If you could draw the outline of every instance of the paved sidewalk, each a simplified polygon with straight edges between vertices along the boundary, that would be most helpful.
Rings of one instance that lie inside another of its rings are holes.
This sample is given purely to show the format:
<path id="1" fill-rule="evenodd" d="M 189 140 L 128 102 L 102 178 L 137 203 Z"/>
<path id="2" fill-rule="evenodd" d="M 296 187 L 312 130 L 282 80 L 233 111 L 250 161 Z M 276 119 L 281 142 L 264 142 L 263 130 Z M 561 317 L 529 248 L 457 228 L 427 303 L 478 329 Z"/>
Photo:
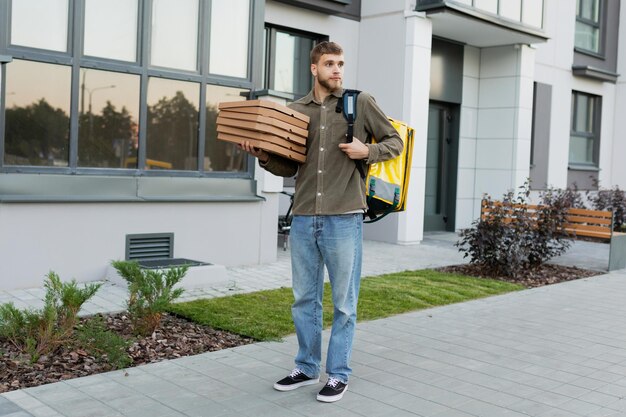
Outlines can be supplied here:
<path id="1" fill-rule="evenodd" d="M 274 392 L 271 385 L 290 371 L 297 343 L 293 335 L 282 342 L 260 343 L 22 390 L 0 395 L 0 416 L 25 417 L 212 416 L 219 417 L 242 416 L 369 416 L 392 417 L 417 416 L 448 417 L 576 417 L 626 417 L 626 285 L 626 269 L 601 276 L 410 313 L 358 325 L 353 357 L 354 372 L 344 399 L 334 404 L 321 404 L 314 399 L 321 386 L 305 387 L 289 393 Z M 457 263 L 462 259 L 451 243 L 456 239 L 450 235 L 429 235 L 422 245 L 400 247 L 367 241 L 364 275 Z M 232 280 L 227 287 L 207 289 L 207 293 L 229 293 L 288 284 L 288 259 L 282 255 L 280 261 L 270 266 L 274 273 L 262 278 L 258 267 L 234 268 L 229 271 Z M 600 263 L 606 247 L 582 245 L 572 249 L 576 262 Z M 114 292 L 107 287 L 107 301 L 115 305 Z"/>

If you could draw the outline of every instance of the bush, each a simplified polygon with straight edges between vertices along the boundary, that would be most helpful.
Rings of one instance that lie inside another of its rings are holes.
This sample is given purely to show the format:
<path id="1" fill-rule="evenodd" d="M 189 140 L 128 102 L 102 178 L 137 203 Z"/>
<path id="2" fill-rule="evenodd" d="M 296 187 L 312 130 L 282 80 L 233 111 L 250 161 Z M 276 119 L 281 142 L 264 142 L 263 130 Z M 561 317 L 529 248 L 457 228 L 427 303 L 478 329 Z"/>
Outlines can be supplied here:
<path id="1" fill-rule="evenodd" d="M 587 191 L 587 196 L 594 210 L 613 210 L 613 230 L 617 231 L 621 231 L 625 228 L 626 222 L 626 193 L 617 186 L 611 189 L 601 189 L 593 194 Z"/>
<path id="2" fill-rule="evenodd" d="M 159 325 L 163 314 L 171 303 L 182 295 L 184 289 L 172 289 L 182 279 L 188 270 L 188 266 L 177 267 L 164 270 L 152 270 L 142 269 L 136 261 L 113 261 L 112 264 L 122 278 L 127 281 L 129 291 L 128 310 L 137 334 L 148 335 L 154 332 Z"/>
<path id="3" fill-rule="evenodd" d="M 105 358 L 107 363 L 111 365 L 113 369 L 118 369 L 125 368 L 131 365 L 133 361 L 126 351 L 132 342 L 118 335 L 118 334 L 107 329 L 102 316 L 95 316 L 81 324 L 77 326 L 77 334 L 76 341 L 78 345 L 98 359 Z"/>
<path id="4" fill-rule="evenodd" d="M 0 304 L 0 338 L 7 340 L 21 351 L 30 355 L 33 362 L 37 361 L 40 355 L 50 353 L 72 336 L 78 313 L 82 305 L 96 293 L 102 284 L 88 284 L 83 288 L 78 288 L 76 281 L 62 283 L 58 275 L 50 271 L 44 284 L 46 291 L 44 306 L 41 310 L 26 309 L 21 311 L 11 303 Z"/>
<path id="5" fill-rule="evenodd" d="M 471 227 L 460 232 L 461 239 L 455 244 L 466 257 L 470 256 L 470 263 L 480 265 L 488 275 L 515 277 L 527 269 L 537 267 L 550 259 L 563 253 L 569 248 L 570 242 L 563 226 L 566 221 L 566 199 L 558 198 L 553 193 L 545 199 L 554 198 L 553 205 L 539 205 L 536 210 L 530 210 L 528 206 L 529 186 L 527 182 L 521 188 L 516 197 L 513 192 L 506 193 L 498 204 L 486 195 L 485 202 L 492 209 L 487 217 L 473 222 Z"/>

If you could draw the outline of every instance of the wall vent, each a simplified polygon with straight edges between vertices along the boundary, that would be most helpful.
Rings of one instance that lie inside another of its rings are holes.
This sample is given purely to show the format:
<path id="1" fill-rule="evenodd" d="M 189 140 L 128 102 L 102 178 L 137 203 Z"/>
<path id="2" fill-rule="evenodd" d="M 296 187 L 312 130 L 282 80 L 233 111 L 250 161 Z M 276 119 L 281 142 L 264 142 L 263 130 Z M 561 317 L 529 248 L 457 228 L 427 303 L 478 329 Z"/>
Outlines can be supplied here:
<path id="1" fill-rule="evenodd" d="M 144 260 L 167 259 L 173 257 L 174 233 L 155 233 L 153 234 L 140 234 L 126 235 L 126 260 L 131 260 L 140 261 Z"/>

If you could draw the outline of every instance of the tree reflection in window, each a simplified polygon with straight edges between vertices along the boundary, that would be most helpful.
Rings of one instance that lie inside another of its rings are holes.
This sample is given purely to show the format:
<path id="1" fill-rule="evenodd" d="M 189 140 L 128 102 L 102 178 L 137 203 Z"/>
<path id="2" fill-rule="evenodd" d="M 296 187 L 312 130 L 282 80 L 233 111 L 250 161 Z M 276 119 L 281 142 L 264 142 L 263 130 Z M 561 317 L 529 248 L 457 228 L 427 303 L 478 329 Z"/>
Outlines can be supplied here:
<path id="1" fill-rule="evenodd" d="M 5 165 L 19 165 L 67 167 L 69 162 L 70 120 L 69 116 L 71 68 L 67 66 L 41 63 L 16 59 L 6 65 L 6 77 L 5 144 L 3 161 Z"/>
<path id="2" fill-rule="evenodd" d="M 177 90 L 172 97 L 162 97 L 154 104 L 148 106 L 147 140 L 147 168 L 155 168 L 181 170 L 196 170 L 198 166 L 198 106 L 190 101 L 182 90 Z M 169 81 L 178 85 L 180 82 Z M 154 80 L 150 80 L 151 86 Z M 196 84 L 195 89 L 199 89 Z"/>
<path id="3" fill-rule="evenodd" d="M 61 109 L 52 107 L 44 97 L 35 103 L 22 107 L 15 106 L 6 110 L 6 135 L 4 164 L 9 165 L 61 166 L 68 166 L 69 122 L 69 116 Z"/>

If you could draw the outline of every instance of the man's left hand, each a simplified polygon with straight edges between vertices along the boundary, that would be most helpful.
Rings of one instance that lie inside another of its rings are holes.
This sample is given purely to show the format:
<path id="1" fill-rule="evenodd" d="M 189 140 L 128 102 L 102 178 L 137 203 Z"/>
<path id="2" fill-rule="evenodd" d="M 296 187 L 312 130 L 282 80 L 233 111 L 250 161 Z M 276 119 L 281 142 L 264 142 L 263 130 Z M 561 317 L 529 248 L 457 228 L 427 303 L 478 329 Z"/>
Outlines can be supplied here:
<path id="1" fill-rule="evenodd" d="M 351 159 L 356 160 L 360 160 L 367 159 L 369 155 L 369 147 L 355 137 L 353 137 L 353 141 L 350 143 L 341 143 L 337 146 Z"/>

